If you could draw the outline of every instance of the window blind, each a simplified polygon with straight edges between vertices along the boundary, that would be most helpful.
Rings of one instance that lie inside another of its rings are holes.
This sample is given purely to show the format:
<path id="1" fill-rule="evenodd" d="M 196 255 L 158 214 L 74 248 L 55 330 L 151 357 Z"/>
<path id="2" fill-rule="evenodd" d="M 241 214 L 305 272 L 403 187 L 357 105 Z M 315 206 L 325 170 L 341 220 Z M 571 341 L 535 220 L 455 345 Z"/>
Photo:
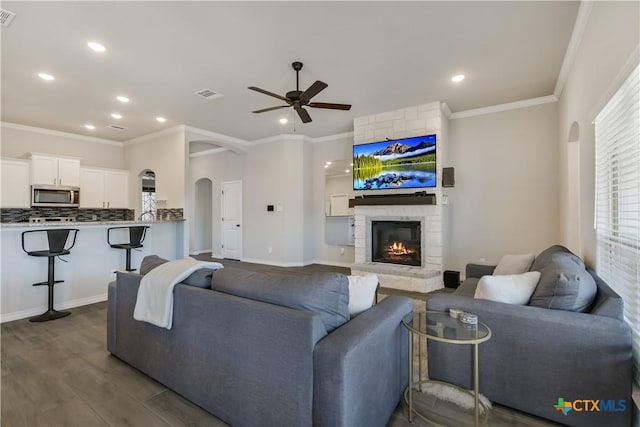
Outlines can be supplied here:
<path id="1" fill-rule="evenodd" d="M 624 299 L 624 315 L 633 332 L 634 378 L 640 381 L 640 169 L 640 67 L 637 67 L 626 80 L 595 119 L 596 155 L 596 232 L 597 248 L 596 272 Z"/>

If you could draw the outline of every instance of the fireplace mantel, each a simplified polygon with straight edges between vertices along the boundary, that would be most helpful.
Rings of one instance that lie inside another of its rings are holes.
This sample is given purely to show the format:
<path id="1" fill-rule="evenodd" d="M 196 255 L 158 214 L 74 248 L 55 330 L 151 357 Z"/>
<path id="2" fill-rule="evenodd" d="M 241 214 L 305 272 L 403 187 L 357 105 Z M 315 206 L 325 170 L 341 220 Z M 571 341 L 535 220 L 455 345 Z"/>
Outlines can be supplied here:
<path id="1" fill-rule="evenodd" d="M 349 200 L 349 207 L 362 206 L 393 205 L 435 205 L 437 202 L 437 198 L 435 194 L 428 194 L 425 193 L 421 194 L 396 194 L 374 195 L 370 195 L 358 197 Z"/>

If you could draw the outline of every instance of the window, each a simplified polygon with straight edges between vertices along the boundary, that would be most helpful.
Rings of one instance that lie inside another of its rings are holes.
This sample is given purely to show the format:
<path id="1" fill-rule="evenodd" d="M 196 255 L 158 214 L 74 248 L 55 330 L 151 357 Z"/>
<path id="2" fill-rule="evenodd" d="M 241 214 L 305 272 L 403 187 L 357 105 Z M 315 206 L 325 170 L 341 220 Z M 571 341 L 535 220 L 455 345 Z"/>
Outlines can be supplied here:
<path id="1" fill-rule="evenodd" d="M 156 216 L 156 203 L 155 180 L 155 173 L 152 171 L 145 171 L 142 175 L 142 215 L 151 214 L 154 219 Z"/>
<path id="2" fill-rule="evenodd" d="M 596 271 L 606 282 L 620 294 L 624 301 L 624 314 L 633 331 L 634 375 L 637 382 L 640 378 L 640 181 L 640 67 L 637 67 L 631 74 L 595 119 L 596 153 L 596 226 L 597 254 Z"/>

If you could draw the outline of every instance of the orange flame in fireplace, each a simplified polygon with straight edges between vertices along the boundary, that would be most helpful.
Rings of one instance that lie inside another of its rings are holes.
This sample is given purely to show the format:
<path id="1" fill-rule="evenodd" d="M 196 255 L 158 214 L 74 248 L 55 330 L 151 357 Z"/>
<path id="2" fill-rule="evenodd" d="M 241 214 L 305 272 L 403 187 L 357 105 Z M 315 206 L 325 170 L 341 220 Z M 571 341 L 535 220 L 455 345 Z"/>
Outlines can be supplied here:
<path id="1" fill-rule="evenodd" d="M 393 241 L 393 244 L 389 245 L 388 248 L 388 252 L 393 255 L 405 255 L 415 253 L 415 250 L 411 250 L 407 249 L 402 241 L 398 242 Z"/>

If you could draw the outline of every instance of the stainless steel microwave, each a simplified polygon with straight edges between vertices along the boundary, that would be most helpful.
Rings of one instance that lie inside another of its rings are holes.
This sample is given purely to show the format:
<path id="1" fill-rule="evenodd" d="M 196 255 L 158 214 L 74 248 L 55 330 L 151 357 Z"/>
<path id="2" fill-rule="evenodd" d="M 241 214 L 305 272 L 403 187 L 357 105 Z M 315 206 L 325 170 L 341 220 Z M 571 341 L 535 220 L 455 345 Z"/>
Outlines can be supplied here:
<path id="1" fill-rule="evenodd" d="M 79 207 L 80 199 L 80 188 L 78 187 L 50 186 L 40 185 L 33 185 L 31 188 L 31 207 Z"/>

